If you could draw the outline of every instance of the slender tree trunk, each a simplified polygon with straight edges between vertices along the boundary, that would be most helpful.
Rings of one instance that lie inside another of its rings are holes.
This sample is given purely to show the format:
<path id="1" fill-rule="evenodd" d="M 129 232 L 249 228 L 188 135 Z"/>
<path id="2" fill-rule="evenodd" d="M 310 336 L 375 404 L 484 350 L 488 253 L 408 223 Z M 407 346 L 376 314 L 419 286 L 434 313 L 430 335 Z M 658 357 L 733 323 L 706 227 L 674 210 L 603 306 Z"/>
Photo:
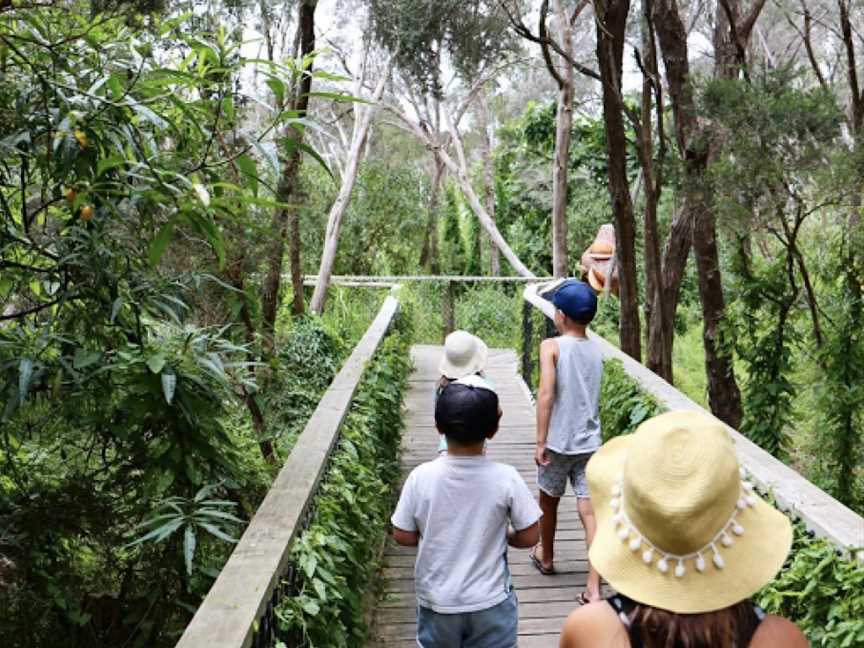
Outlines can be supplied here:
<path id="1" fill-rule="evenodd" d="M 494 126 L 490 107 L 485 92 L 480 98 L 482 121 L 481 126 L 483 130 L 483 146 L 482 151 L 484 174 L 484 205 L 493 223 L 495 222 L 496 193 L 493 153 L 494 145 Z M 490 253 L 490 276 L 496 276 L 500 275 L 500 257 L 498 249 L 487 234 Z"/>
<path id="2" fill-rule="evenodd" d="M 256 337 L 255 325 L 252 319 L 245 290 L 244 267 L 245 259 L 242 255 L 226 268 L 226 275 L 230 283 L 238 292 L 241 296 L 242 301 L 239 315 L 244 327 L 246 344 L 248 349 L 248 358 L 250 362 L 249 372 L 252 378 L 256 378 L 256 356 L 253 350 Z M 249 412 L 262 457 L 269 462 L 275 460 L 275 449 L 273 440 L 267 432 L 266 420 L 254 393 L 242 387 L 243 398 Z"/>
<path id="3" fill-rule="evenodd" d="M 724 340 L 723 329 L 725 306 L 715 229 L 713 205 L 705 194 L 694 189 L 689 200 L 696 208 L 693 220 L 693 246 L 699 277 L 699 289 L 703 320 L 703 339 L 710 406 L 715 415 L 733 427 L 739 427 L 743 414 L 740 391 L 734 376 L 733 357 L 728 338 Z M 698 185 L 704 182 L 704 168 L 691 164 L 693 183 Z"/>
<path id="4" fill-rule="evenodd" d="M 616 230 L 616 255 L 619 269 L 621 314 L 620 323 L 620 342 L 622 351 L 641 362 L 641 341 L 635 246 L 635 221 L 627 175 L 626 158 L 627 141 L 623 116 L 620 103 L 621 80 L 626 23 L 630 5 L 629 0 L 605 0 L 595 3 L 598 60 L 603 89 L 604 123 L 607 140 L 609 190 Z"/>
<path id="5" fill-rule="evenodd" d="M 419 264 L 431 274 L 439 274 L 440 268 L 438 253 L 438 215 L 440 203 L 440 197 L 445 169 L 444 165 L 436 158 L 434 162 L 434 171 L 432 184 L 430 190 L 426 230 L 421 251 Z"/>
<path id="6" fill-rule="evenodd" d="M 290 267 L 292 290 L 292 312 L 295 316 L 302 315 L 305 311 L 304 288 L 304 278 L 301 254 L 301 243 L 300 210 L 299 205 L 292 205 L 289 218 L 289 244 Z M 302 197 L 301 190 L 294 190 L 293 195 L 298 202 Z"/>
<path id="7" fill-rule="evenodd" d="M 267 347 L 272 350 L 274 329 L 278 306 L 286 238 L 290 238 L 290 254 L 292 283 L 294 294 L 293 311 L 301 315 L 304 309 L 303 298 L 303 282 L 300 253 L 299 209 L 291 201 L 296 201 L 301 161 L 301 150 L 295 146 L 286 162 L 277 189 L 277 196 L 280 202 L 289 204 L 289 208 L 280 208 L 275 211 L 271 222 L 272 244 L 267 255 L 267 270 L 262 289 L 262 329 Z M 312 52 L 315 46 L 314 25 L 314 14 L 318 0 L 303 0 L 300 5 L 297 30 L 300 40 L 300 56 L 304 57 Z M 291 107 L 301 116 L 307 111 L 312 78 L 310 66 L 301 80 Z M 301 132 L 293 131 L 293 137 L 299 144 L 303 137 Z"/>
<path id="8" fill-rule="evenodd" d="M 674 378 L 673 363 L 674 337 L 674 323 L 680 295 L 680 289 L 689 255 L 692 235 L 692 217 L 691 212 L 681 209 L 673 221 L 664 246 L 659 287 L 655 290 L 652 311 L 654 315 L 649 325 L 648 356 L 646 364 L 653 371 L 672 383 Z"/>
<path id="9" fill-rule="evenodd" d="M 569 156 L 572 128 L 575 73 L 569 62 L 563 60 L 558 76 L 560 80 L 556 108 L 556 129 L 553 168 L 552 244 L 553 277 L 566 277 L 569 271 L 567 229 L 567 215 Z M 568 17 L 561 0 L 555 0 L 555 6 L 559 28 L 560 46 L 569 54 L 573 54 L 573 32 Z"/>
<path id="10" fill-rule="evenodd" d="M 644 237 L 645 303 L 645 319 L 647 327 L 647 362 L 650 369 L 671 383 L 673 379 L 671 357 L 671 348 L 667 354 L 662 347 L 671 337 L 662 334 L 655 339 L 653 331 L 663 332 L 671 328 L 673 323 L 663 318 L 668 314 L 668 310 L 663 308 L 663 269 L 660 251 L 660 239 L 657 217 L 658 206 L 663 186 L 662 167 L 665 150 L 663 128 L 663 107 L 652 22 L 650 0 L 643 0 L 643 12 L 641 27 L 643 78 L 641 102 L 641 126 L 637 135 L 637 151 L 641 166 L 644 189 L 643 223 Z M 653 113 L 656 107 L 660 154 L 655 161 L 654 146 Z M 658 341 L 661 345 L 659 357 L 655 346 Z"/>
<path id="11" fill-rule="evenodd" d="M 349 203 L 358 174 L 372 116 L 377 104 L 382 97 L 391 66 L 392 58 L 382 75 L 371 99 L 373 105 L 355 108 L 355 122 L 351 148 L 339 193 L 330 210 L 325 236 L 324 246 L 317 280 L 310 305 L 310 311 L 320 315 L 324 309 L 341 231 L 342 219 Z"/>

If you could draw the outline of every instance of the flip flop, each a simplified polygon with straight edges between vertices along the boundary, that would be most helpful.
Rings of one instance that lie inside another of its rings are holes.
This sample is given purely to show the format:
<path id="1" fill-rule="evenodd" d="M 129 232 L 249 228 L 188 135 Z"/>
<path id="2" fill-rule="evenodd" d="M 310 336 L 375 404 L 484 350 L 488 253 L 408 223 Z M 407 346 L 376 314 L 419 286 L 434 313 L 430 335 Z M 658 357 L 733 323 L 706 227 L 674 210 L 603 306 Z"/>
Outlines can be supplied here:
<path id="1" fill-rule="evenodd" d="M 556 572 L 554 567 L 550 568 L 546 568 L 542 563 L 536 556 L 535 551 L 536 551 L 536 547 L 531 550 L 529 556 L 531 561 L 534 567 L 543 575 L 554 575 Z"/>
<path id="2" fill-rule="evenodd" d="M 591 602 L 587 595 L 585 591 L 582 591 L 579 595 L 576 600 L 578 607 L 584 606 L 590 604 Z"/>

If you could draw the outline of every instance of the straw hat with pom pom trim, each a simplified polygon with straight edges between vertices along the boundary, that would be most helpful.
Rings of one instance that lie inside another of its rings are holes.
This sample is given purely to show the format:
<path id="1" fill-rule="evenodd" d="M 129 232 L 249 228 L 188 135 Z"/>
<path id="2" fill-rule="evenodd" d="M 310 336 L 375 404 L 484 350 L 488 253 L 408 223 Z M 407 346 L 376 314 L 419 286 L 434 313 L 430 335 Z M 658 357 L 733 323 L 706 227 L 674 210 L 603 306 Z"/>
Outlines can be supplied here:
<path id="1" fill-rule="evenodd" d="M 598 526 L 589 554 L 590 562 L 615 590 L 640 603 L 677 613 L 701 613 L 722 609 L 747 599 L 773 579 L 782 566 L 791 547 L 792 531 L 789 519 L 758 497 L 740 469 L 732 441 L 721 422 L 694 411 L 674 411 L 652 418 L 641 425 L 633 434 L 613 438 L 594 454 L 587 467 L 587 477 Z"/>

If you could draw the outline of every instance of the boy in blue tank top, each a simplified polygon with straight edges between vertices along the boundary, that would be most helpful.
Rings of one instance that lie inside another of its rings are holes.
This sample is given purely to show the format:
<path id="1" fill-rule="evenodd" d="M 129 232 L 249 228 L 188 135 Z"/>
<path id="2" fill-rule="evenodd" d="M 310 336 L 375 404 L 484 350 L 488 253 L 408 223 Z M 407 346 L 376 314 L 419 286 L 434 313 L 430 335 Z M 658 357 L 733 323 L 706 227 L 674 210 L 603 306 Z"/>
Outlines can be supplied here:
<path id="1" fill-rule="evenodd" d="M 554 541 L 559 503 L 569 481 L 577 498 L 578 512 L 584 528 L 589 548 L 594 538 L 596 523 L 585 476 L 585 467 L 591 456 L 602 444 L 599 411 L 599 402 L 603 365 L 599 347 L 587 337 L 587 327 L 596 314 L 597 298 L 593 289 L 585 282 L 570 280 L 559 285 L 551 300 L 555 308 L 555 326 L 561 336 L 544 340 L 540 347 L 540 382 L 537 399 L 537 443 L 534 456 L 538 471 L 539 501 L 543 514 L 540 524 L 541 543 L 532 550 L 531 559 L 535 567 L 545 575 L 554 574 Z M 582 604 L 600 599 L 600 581 L 598 573 L 590 564 L 586 590 L 578 597 Z"/>

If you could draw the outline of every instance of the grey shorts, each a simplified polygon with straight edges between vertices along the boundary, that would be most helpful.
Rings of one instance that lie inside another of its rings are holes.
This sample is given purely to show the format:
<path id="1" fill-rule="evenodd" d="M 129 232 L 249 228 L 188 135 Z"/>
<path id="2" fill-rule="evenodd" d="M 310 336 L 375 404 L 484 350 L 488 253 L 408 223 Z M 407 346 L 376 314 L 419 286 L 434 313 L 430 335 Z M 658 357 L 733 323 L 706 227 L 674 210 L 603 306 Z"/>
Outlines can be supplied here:
<path id="1" fill-rule="evenodd" d="M 560 497 L 564 495 L 568 479 L 572 486 L 574 494 L 579 498 L 585 499 L 590 497 L 585 471 L 586 465 L 594 452 L 571 455 L 563 455 L 547 449 L 547 455 L 551 462 L 545 466 L 538 466 L 537 473 L 538 488 L 551 497 Z"/>

